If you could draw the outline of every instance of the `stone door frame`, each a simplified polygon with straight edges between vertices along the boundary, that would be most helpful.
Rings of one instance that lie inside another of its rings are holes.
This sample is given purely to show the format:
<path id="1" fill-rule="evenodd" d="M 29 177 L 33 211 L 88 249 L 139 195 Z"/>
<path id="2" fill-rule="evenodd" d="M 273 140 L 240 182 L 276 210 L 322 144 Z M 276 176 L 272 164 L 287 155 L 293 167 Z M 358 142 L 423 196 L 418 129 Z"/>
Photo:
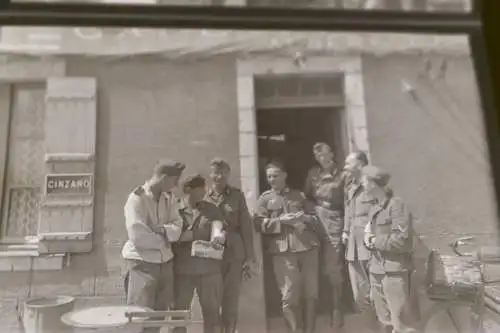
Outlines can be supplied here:
<path id="1" fill-rule="evenodd" d="M 369 148 L 364 91 L 361 56 L 310 56 L 300 65 L 291 57 L 258 56 L 253 58 L 238 59 L 236 64 L 237 70 L 237 102 L 239 126 L 239 152 L 241 188 L 245 195 L 249 209 L 253 213 L 258 197 L 259 178 L 258 159 L 256 113 L 254 87 L 254 79 L 256 75 L 275 74 L 293 74 L 331 72 L 344 74 L 344 89 L 345 105 L 343 113 L 348 142 L 347 147 L 349 152 L 358 149 L 364 151 L 369 155 Z M 265 304 L 258 309 L 259 313 L 254 313 L 260 318 L 251 318 L 254 323 L 261 322 L 258 327 L 253 328 L 258 331 L 266 331 L 267 327 L 266 323 Z M 264 296 L 263 274 L 252 285 L 252 294 Z M 258 261 L 262 262 L 260 237 L 255 237 L 256 256 Z"/>

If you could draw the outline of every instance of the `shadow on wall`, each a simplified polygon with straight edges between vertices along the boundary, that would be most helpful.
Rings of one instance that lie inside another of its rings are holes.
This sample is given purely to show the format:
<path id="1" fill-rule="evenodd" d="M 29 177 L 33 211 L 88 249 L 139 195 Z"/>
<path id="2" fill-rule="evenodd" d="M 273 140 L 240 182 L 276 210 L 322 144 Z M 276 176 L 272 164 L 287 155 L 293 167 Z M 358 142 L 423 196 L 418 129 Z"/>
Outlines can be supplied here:
<path id="1" fill-rule="evenodd" d="M 369 142 L 373 162 L 392 174 L 392 185 L 397 195 L 402 197 L 411 207 L 416 216 L 420 219 L 419 228 L 428 246 L 446 250 L 446 243 L 462 235 L 476 235 L 482 242 L 495 243 L 497 232 L 496 223 L 497 219 L 483 125 L 475 75 L 470 56 L 466 55 L 414 55 L 394 54 L 381 57 L 367 55 L 362 57 Z"/>

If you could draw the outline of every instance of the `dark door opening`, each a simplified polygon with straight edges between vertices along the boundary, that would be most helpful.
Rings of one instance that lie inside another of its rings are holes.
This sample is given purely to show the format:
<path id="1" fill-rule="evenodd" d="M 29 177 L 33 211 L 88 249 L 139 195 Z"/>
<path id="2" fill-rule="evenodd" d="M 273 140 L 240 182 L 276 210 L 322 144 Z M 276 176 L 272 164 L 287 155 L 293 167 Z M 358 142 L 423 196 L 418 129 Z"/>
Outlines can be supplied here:
<path id="1" fill-rule="evenodd" d="M 282 108 L 257 110 L 257 129 L 258 139 L 260 191 L 261 193 L 268 189 L 264 169 L 265 164 L 271 159 L 278 158 L 285 164 L 288 172 L 288 185 L 292 188 L 303 190 L 304 185 L 308 170 L 316 163 L 312 150 L 314 143 L 319 142 L 324 142 L 330 145 L 335 152 L 337 163 L 341 166 L 345 156 L 343 145 L 342 131 L 341 109 L 330 107 L 315 107 L 313 108 Z M 281 307 L 280 294 L 275 280 L 272 263 L 268 255 L 264 254 L 264 278 L 267 318 L 281 317 Z M 328 294 L 325 290 L 324 282 L 320 278 L 320 304 L 319 309 L 327 310 Z M 263 237 L 264 245 L 267 239 Z"/>

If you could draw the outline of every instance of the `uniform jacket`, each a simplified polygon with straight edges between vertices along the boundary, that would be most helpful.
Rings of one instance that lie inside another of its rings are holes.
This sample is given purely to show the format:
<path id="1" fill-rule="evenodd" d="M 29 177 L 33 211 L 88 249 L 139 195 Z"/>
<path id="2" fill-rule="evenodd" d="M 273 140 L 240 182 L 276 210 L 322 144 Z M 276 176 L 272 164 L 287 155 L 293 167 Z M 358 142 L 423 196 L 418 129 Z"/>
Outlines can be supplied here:
<path id="1" fill-rule="evenodd" d="M 181 232 L 182 224 L 182 219 L 178 213 L 176 206 L 177 199 L 171 194 L 163 193 L 157 203 L 153 198 L 153 194 L 146 184 L 137 188 L 129 195 L 124 207 L 125 219 L 128 239 L 122 250 L 122 255 L 125 259 L 138 260 L 153 263 L 157 263 L 166 262 L 172 259 L 173 255 L 170 243 L 178 240 Z M 151 227 L 153 225 L 165 227 L 167 239 L 161 235 L 154 232 Z"/>
<path id="2" fill-rule="evenodd" d="M 266 251 L 271 253 L 298 252 L 303 252 L 318 247 L 320 243 L 316 231 L 319 222 L 314 212 L 314 208 L 306 199 L 303 193 L 299 191 L 286 188 L 280 192 L 269 190 L 261 194 L 258 200 L 256 213 L 254 219 L 254 223 L 256 230 L 266 236 L 265 243 Z M 303 211 L 307 220 L 306 224 L 306 228 L 302 231 L 292 226 L 286 225 L 279 221 L 280 216 L 287 213 L 293 213 Z"/>
<path id="3" fill-rule="evenodd" d="M 378 274 L 405 272 L 412 270 L 412 262 L 413 240 L 414 235 L 413 228 L 413 218 L 403 200 L 397 197 L 389 196 L 385 202 L 375 205 L 370 212 L 370 220 L 372 231 L 375 237 L 372 256 L 370 262 L 370 272 Z"/>
<path id="4" fill-rule="evenodd" d="M 345 208 L 344 231 L 348 236 L 348 241 L 346 247 L 346 260 L 350 261 L 363 260 L 368 260 L 372 253 L 366 248 L 363 242 L 364 234 L 364 230 L 369 220 L 369 215 L 371 208 L 375 205 L 376 201 L 371 199 L 366 196 L 360 183 L 358 182 L 352 182 L 346 187 L 345 196 Z"/>
<path id="5" fill-rule="evenodd" d="M 309 170 L 304 189 L 304 193 L 306 197 L 317 204 L 326 204 L 325 208 L 329 208 L 336 211 L 343 211 L 344 207 L 344 180 L 341 173 L 337 170 L 332 173 L 323 171 L 318 165 Z"/>
<path id="6" fill-rule="evenodd" d="M 219 221 L 225 224 L 224 218 L 218 208 L 213 204 L 206 201 L 200 202 L 195 209 L 190 209 L 183 200 L 179 200 L 178 211 L 183 221 L 182 229 L 183 233 L 191 229 L 193 235 L 192 240 L 186 241 L 179 241 L 173 244 L 174 262 L 174 270 L 176 274 L 198 275 L 218 273 L 221 271 L 221 261 L 208 258 L 191 257 L 191 249 L 192 241 L 197 240 L 211 241 L 212 237 L 212 225 L 214 221 Z"/>
<path id="7" fill-rule="evenodd" d="M 246 200 L 241 190 L 231 186 L 227 186 L 223 193 L 219 195 L 212 189 L 208 191 L 206 198 L 207 201 L 212 203 L 220 209 L 223 215 L 227 224 L 226 231 L 226 248 L 224 252 L 224 259 L 241 261 L 253 258 L 254 254 L 253 239 L 253 234 L 254 230 L 251 217 L 247 207 Z"/>

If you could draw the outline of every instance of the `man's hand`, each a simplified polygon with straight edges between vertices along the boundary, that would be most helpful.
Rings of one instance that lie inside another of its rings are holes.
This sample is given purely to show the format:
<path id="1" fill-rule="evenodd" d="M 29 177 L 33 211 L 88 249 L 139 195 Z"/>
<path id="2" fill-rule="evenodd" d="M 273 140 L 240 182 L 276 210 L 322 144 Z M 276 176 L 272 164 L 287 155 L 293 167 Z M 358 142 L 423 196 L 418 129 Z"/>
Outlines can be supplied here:
<path id="1" fill-rule="evenodd" d="M 253 259 L 247 259 L 243 265 L 242 269 L 243 273 L 243 278 L 246 280 L 250 279 L 255 273 L 255 269 L 256 263 L 255 259 L 251 258 Z"/>
<path id="2" fill-rule="evenodd" d="M 288 223 L 292 222 L 297 219 L 298 213 L 288 213 L 281 215 L 279 218 L 280 222 L 287 224 Z"/>
<path id="3" fill-rule="evenodd" d="M 349 235 L 347 232 L 343 232 L 342 235 L 342 241 L 343 245 L 346 245 L 348 241 Z"/>
<path id="4" fill-rule="evenodd" d="M 369 232 L 365 232 L 364 239 L 364 243 L 367 248 L 372 249 L 374 248 L 375 236 L 373 233 Z"/>
<path id="5" fill-rule="evenodd" d="M 225 239 L 224 235 L 219 235 L 212 238 L 211 243 L 217 247 L 215 248 L 219 248 L 225 245 Z"/>
<path id="6" fill-rule="evenodd" d="M 151 225 L 150 227 L 153 232 L 162 236 L 166 236 L 166 230 L 163 225 Z"/>

